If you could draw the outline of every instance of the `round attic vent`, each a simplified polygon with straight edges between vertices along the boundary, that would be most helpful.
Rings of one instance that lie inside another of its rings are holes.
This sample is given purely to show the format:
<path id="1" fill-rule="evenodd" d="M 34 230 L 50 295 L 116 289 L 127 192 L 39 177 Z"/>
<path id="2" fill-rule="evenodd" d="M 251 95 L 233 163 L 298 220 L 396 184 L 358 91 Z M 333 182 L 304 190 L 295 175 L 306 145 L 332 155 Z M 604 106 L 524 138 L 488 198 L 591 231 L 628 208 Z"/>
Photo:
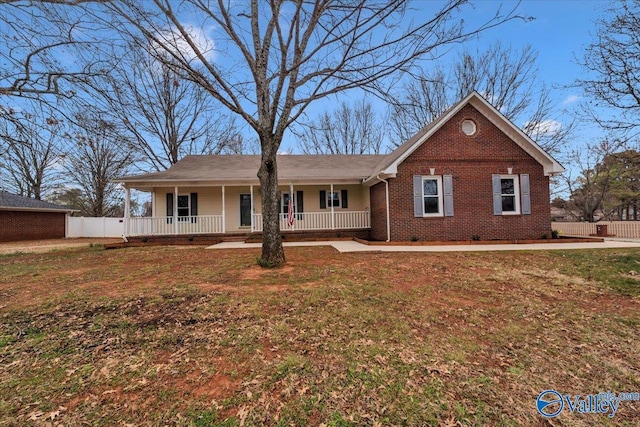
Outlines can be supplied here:
<path id="1" fill-rule="evenodd" d="M 468 136 L 471 136 L 475 134 L 477 130 L 477 127 L 474 121 L 473 121 L 469 119 L 465 119 L 461 124 L 461 129 L 464 134 Z"/>

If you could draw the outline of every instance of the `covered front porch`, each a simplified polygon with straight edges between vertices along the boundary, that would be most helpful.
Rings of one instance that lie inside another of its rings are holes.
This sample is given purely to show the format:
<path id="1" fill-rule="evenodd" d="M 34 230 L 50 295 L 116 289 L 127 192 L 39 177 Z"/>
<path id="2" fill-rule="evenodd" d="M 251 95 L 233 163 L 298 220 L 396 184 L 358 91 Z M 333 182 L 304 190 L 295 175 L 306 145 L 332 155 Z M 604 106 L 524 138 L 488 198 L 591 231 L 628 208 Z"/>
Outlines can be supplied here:
<path id="1" fill-rule="evenodd" d="M 152 217 L 125 217 L 125 236 L 188 235 L 258 233 L 263 229 L 262 219 L 260 189 L 258 185 L 189 185 L 168 187 L 170 186 L 146 188 L 142 186 L 134 186 L 139 190 L 150 192 L 152 201 Z M 355 230 L 369 229 L 371 224 L 369 195 L 368 188 L 358 184 L 345 184 L 338 183 L 325 185 L 280 185 L 281 199 L 280 228 L 283 232 Z M 130 187 L 126 187 L 125 212 L 129 213 L 130 197 Z"/>

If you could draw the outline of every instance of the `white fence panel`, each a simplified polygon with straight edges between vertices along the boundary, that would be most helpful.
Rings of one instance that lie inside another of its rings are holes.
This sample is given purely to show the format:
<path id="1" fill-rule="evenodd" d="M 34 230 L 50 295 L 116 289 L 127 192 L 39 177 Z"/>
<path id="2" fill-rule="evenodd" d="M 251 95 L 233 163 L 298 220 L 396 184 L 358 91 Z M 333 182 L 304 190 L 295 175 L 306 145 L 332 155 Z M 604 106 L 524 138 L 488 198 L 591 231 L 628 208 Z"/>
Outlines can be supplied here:
<path id="1" fill-rule="evenodd" d="M 552 230 L 558 230 L 562 235 L 577 236 L 587 236 L 596 234 L 596 225 L 607 225 L 608 233 L 617 237 L 626 238 L 640 238 L 640 221 L 600 221 L 596 223 L 578 222 L 552 222 Z"/>
<path id="2" fill-rule="evenodd" d="M 124 233 L 124 218 L 109 218 L 101 217 L 97 218 L 89 217 L 69 217 L 68 237 L 72 238 L 85 237 L 101 238 L 110 237 L 121 237 Z"/>

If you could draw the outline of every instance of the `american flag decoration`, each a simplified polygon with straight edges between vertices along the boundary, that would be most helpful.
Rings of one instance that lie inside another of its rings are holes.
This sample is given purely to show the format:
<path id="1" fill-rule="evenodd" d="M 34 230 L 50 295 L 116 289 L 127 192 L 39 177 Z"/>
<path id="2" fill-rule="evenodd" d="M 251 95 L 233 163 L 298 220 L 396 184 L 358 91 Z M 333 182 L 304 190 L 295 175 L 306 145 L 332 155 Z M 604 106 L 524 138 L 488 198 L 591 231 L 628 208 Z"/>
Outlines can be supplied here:
<path id="1" fill-rule="evenodd" d="M 293 202 L 292 198 L 289 198 L 288 209 L 288 218 L 287 223 L 289 227 L 292 227 L 295 221 L 293 209 Z"/>

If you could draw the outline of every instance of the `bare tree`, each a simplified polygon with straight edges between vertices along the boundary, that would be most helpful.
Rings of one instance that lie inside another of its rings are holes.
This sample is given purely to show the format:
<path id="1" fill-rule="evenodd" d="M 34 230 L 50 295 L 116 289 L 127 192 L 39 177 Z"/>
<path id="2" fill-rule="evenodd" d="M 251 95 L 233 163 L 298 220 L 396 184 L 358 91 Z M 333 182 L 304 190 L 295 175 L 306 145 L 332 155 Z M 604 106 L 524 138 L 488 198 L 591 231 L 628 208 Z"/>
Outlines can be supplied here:
<path id="1" fill-rule="evenodd" d="M 386 92 L 386 84 L 401 71 L 410 71 L 419 59 L 427 59 L 440 47 L 463 40 L 515 17 L 513 9 L 504 14 L 500 10 L 484 24 L 469 30 L 456 18 L 469 3 L 465 0 L 449 0 L 417 23 L 406 1 L 390 0 L 373 2 L 363 0 L 347 2 L 337 0 L 245 2 L 190 0 L 178 2 L 166 0 L 104 2 L 110 23 L 118 16 L 125 21 L 115 24 L 120 32 L 128 27 L 149 40 L 150 52 L 161 60 L 167 56 L 172 69 L 200 85 L 225 108 L 241 117 L 255 132 L 261 144 L 261 163 L 258 173 L 261 186 L 263 222 L 262 264 L 274 266 L 282 265 L 285 260 L 279 227 L 279 198 L 276 155 L 285 134 L 311 104 L 319 99 L 354 88 Z M 219 45 L 205 42 L 209 27 Z M 198 17 L 197 25 L 187 25 L 185 17 Z"/>
<path id="2" fill-rule="evenodd" d="M 8 189 L 18 194 L 38 199 L 42 198 L 48 189 L 54 185 L 58 174 L 56 168 L 60 161 L 61 155 L 60 143 L 65 127 L 64 123 L 53 116 L 52 112 L 32 103 L 24 105 L 32 107 L 27 111 L 22 109 L 6 111 L 0 118 L 0 176 Z"/>
<path id="3" fill-rule="evenodd" d="M 75 129 L 68 135 L 71 140 L 69 144 L 69 149 L 65 159 L 65 166 L 72 185 L 79 187 L 82 191 L 82 196 L 78 201 L 81 205 L 82 214 L 95 217 L 110 216 L 115 212 L 119 210 L 120 202 L 122 198 L 113 180 L 125 174 L 131 166 L 133 158 L 127 147 L 131 144 L 124 140 L 114 125 L 94 117 L 83 115 L 79 115 L 77 122 L 84 127 Z"/>
<path id="4" fill-rule="evenodd" d="M 392 105 L 390 115 L 395 145 L 399 145 L 442 114 L 456 102 L 476 90 L 484 96 L 508 119 L 516 123 L 545 150 L 553 154 L 557 153 L 566 142 L 574 127 L 573 123 L 563 125 L 558 121 L 552 119 L 554 113 L 549 91 L 543 84 L 540 88 L 536 78 L 535 62 L 538 54 L 528 45 L 519 52 L 498 42 L 483 52 L 463 51 L 449 69 L 438 66 L 429 72 L 424 72 L 405 85 L 403 92 Z"/>
<path id="5" fill-rule="evenodd" d="M 68 6 L 92 2 L 88 0 L 42 0 L 38 2 L 19 0 L 0 0 L 0 61 L 2 65 L 0 72 L 0 97 L 7 96 L 44 100 L 48 96 L 54 96 L 49 101 L 61 96 L 72 97 L 75 93 L 67 83 L 71 81 L 100 73 L 102 62 L 94 49 L 89 47 L 96 39 L 89 30 L 91 25 L 87 20 L 82 8 Z"/>
<path id="6" fill-rule="evenodd" d="M 612 186 L 617 177 L 614 163 L 604 161 L 623 148 L 623 142 L 615 140 L 604 140 L 594 144 L 588 144 L 584 147 L 577 149 L 569 156 L 578 175 L 573 177 L 570 170 L 564 177 L 570 194 L 570 198 L 566 206 L 578 220 L 592 222 L 596 222 L 596 213 L 603 207 L 603 201 L 610 196 Z"/>
<path id="7" fill-rule="evenodd" d="M 103 110 L 121 124 L 123 128 L 135 142 L 131 148 L 141 155 L 139 159 L 156 171 L 165 170 L 186 155 L 195 154 L 220 154 L 226 146 L 237 142 L 239 135 L 235 120 L 227 114 L 221 114 L 213 104 L 213 98 L 199 85 L 182 77 L 167 65 L 166 61 L 158 61 L 147 54 L 145 50 L 135 44 L 131 43 L 126 56 L 117 58 L 112 71 L 108 76 L 99 76 L 93 79 L 92 88 L 104 101 Z"/>
<path id="8" fill-rule="evenodd" d="M 259 141 L 255 138 L 247 138 L 239 133 L 232 136 L 230 140 L 222 147 L 220 154 L 229 155 L 237 155 L 241 154 L 258 155 L 260 154 L 260 148 Z"/>
<path id="9" fill-rule="evenodd" d="M 582 63 L 587 72 L 585 76 L 592 76 L 577 81 L 582 86 L 587 94 L 596 100 L 595 104 L 587 107 L 590 118 L 606 129 L 620 132 L 628 137 L 636 136 L 640 131 L 640 0 L 620 0 L 610 6 L 609 17 L 597 20 L 596 40 L 587 47 Z M 600 105 L 613 108 L 616 114 L 611 117 L 604 117 L 597 110 Z"/>
<path id="10" fill-rule="evenodd" d="M 351 105 L 343 101 L 338 108 L 331 113 L 325 112 L 314 121 L 305 125 L 305 132 L 299 134 L 301 150 L 307 154 L 377 154 L 381 152 L 384 135 L 384 128 L 381 120 L 377 116 L 370 102 L 363 98 Z"/>

